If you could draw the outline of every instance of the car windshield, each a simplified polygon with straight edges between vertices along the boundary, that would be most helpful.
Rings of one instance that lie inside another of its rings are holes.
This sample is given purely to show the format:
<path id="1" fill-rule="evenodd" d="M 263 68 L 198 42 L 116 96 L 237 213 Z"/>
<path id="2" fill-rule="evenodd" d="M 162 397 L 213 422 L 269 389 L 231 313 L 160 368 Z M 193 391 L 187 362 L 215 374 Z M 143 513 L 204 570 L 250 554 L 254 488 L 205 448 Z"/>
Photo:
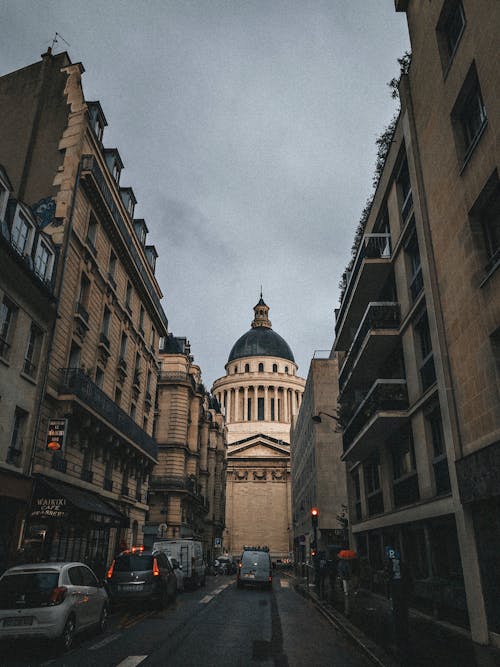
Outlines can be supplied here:
<path id="1" fill-rule="evenodd" d="M 119 572 L 144 571 L 153 569 L 153 557 L 150 555 L 145 555 L 138 553 L 136 554 L 124 555 L 117 557 L 115 564 L 114 571 Z"/>
<path id="2" fill-rule="evenodd" d="M 58 585 L 59 577 L 59 572 L 24 572 L 4 576 L 0 581 L 0 609 L 22 608 L 45 605 L 49 602 L 52 591 Z"/>

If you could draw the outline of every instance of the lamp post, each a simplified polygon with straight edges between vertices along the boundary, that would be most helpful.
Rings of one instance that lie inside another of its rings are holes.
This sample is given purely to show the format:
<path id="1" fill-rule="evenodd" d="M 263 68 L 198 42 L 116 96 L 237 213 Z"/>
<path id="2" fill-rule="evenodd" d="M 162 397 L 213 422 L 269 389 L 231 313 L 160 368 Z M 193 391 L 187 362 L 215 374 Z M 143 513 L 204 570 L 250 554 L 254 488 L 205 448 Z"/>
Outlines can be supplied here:
<path id="1" fill-rule="evenodd" d="M 317 414 L 312 416 L 312 420 L 316 423 L 322 423 L 321 415 L 324 415 L 332 419 L 337 422 L 340 422 L 340 419 L 336 416 L 323 411 L 319 411 Z"/>

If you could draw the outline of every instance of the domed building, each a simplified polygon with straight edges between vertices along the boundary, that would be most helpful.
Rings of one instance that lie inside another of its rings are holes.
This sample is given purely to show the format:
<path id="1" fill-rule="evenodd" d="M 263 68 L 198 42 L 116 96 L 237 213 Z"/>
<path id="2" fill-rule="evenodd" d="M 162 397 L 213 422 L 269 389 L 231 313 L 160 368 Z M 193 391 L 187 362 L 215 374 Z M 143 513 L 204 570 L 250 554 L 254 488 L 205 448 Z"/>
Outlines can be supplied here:
<path id="1" fill-rule="evenodd" d="M 223 548 L 233 555 L 240 554 L 244 544 L 269 546 L 273 560 L 286 557 L 292 550 L 290 455 L 290 426 L 300 407 L 305 380 L 297 375 L 297 367 L 292 351 L 286 341 L 273 330 L 268 315 L 269 308 L 261 296 L 255 308 L 251 328 L 236 341 L 231 350 L 225 368 L 227 374 L 214 382 L 212 392 L 224 410 L 226 421 L 228 449 L 227 455 L 226 526 Z"/>

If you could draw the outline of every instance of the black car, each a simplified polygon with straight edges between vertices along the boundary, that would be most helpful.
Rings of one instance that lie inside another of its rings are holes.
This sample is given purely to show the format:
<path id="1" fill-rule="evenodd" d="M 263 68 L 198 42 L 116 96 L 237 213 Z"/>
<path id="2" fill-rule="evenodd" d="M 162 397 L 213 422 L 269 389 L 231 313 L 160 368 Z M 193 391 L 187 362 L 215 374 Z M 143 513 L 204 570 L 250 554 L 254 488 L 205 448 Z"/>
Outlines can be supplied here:
<path id="1" fill-rule="evenodd" d="M 139 601 L 150 602 L 156 606 L 164 607 L 170 602 L 175 600 L 177 591 L 177 583 L 175 575 L 166 555 L 161 552 L 147 551 L 141 548 L 134 548 L 121 553 L 116 557 L 108 571 L 106 577 L 107 588 L 112 601 Z"/>

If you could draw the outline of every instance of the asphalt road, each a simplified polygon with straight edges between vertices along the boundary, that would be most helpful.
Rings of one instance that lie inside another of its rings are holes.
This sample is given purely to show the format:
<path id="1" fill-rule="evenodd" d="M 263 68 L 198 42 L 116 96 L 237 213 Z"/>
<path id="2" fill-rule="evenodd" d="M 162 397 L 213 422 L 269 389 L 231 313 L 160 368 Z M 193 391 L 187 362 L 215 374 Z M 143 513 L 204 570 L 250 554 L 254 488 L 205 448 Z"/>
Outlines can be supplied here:
<path id="1" fill-rule="evenodd" d="M 182 667 L 193 665 L 200 667 L 242 667 L 248 665 L 302 666 L 321 667 L 368 667 L 371 663 L 308 602 L 294 591 L 288 578 L 284 575 L 275 577 L 272 591 L 256 589 L 236 589 L 234 576 L 209 577 L 205 588 L 179 594 L 175 603 L 165 610 L 153 611 L 146 608 L 120 608 L 112 615 L 108 629 L 102 636 L 90 633 L 79 638 L 72 651 L 62 656 L 57 656 L 50 645 L 21 642 L 0 644 L 0 666 L 5 667 L 137 667 Z"/>

